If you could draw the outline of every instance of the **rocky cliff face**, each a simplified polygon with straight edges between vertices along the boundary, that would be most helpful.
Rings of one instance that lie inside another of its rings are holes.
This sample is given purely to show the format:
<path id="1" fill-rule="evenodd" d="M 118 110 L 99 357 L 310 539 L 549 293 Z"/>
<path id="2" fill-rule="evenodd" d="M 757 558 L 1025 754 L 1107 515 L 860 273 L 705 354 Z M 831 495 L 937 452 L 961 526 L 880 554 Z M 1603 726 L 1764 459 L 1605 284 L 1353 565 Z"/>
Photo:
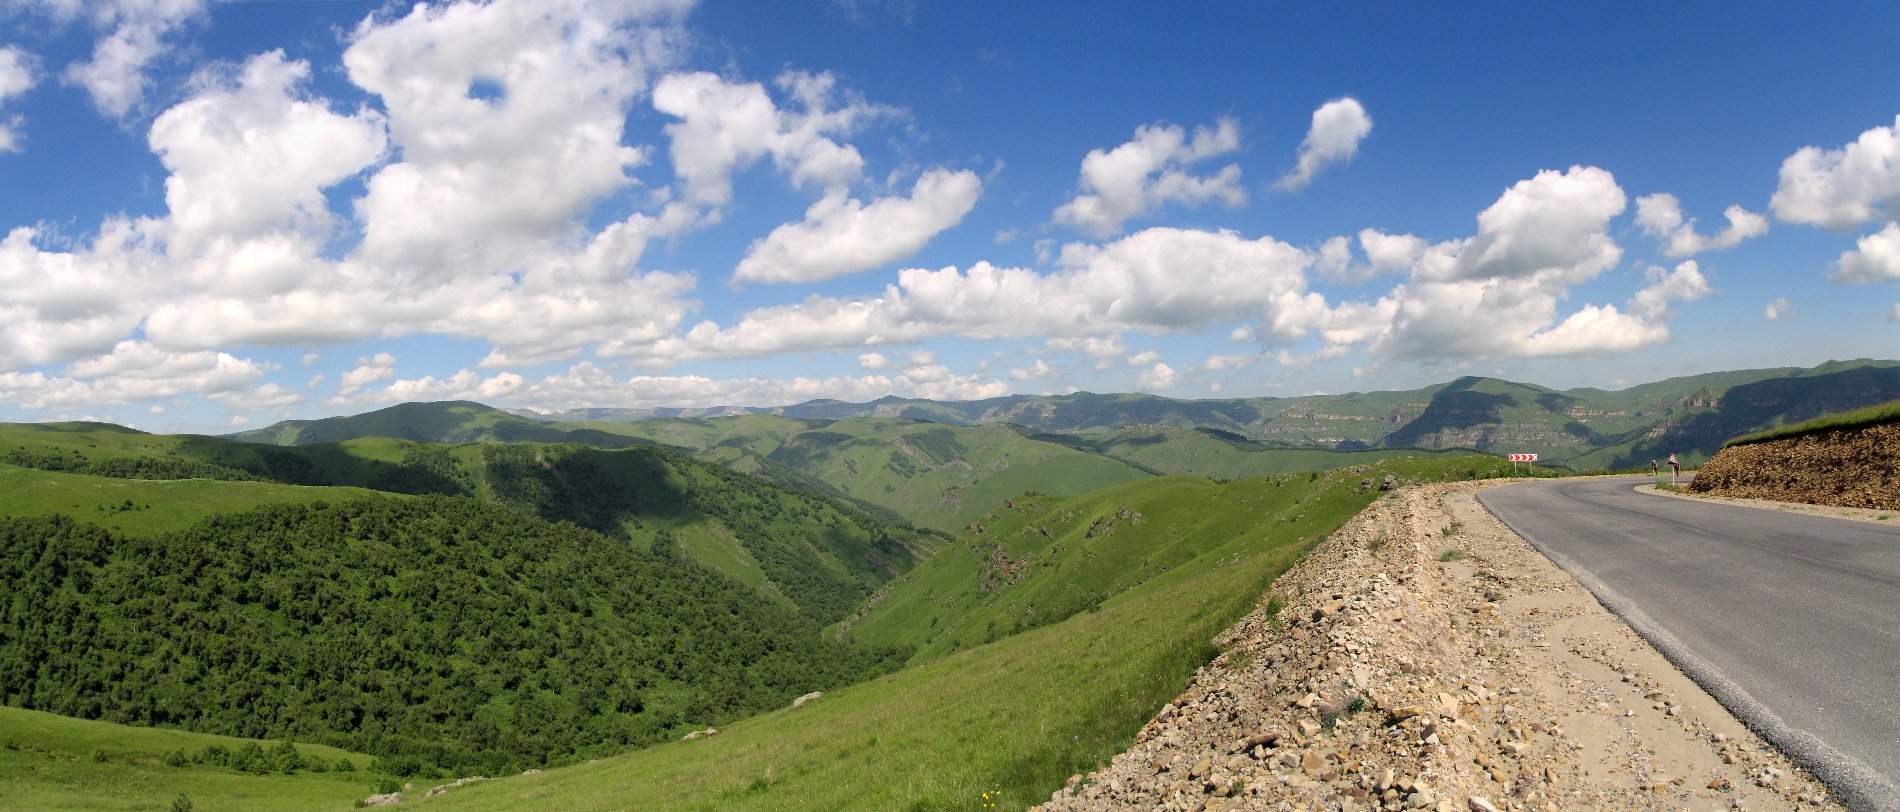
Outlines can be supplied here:
<path id="1" fill-rule="evenodd" d="M 1691 486 L 1692 491 L 1730 497 L 1767 499 L 1849 507 L 1900 510 L 1900 422 L 1865 428 L 1835 431 L 1726 448 L 1702 466 Z"/>

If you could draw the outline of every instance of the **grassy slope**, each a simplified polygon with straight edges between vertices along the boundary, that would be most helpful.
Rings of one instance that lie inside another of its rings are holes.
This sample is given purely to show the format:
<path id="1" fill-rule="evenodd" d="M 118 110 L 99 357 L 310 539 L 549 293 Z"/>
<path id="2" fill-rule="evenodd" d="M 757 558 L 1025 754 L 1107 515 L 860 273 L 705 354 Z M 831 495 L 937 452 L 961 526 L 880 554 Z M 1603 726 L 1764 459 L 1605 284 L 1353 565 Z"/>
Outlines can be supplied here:
<path id="1" fill-rule="evenodd" d="M 1214 651 L 1207 641 L 1251 609 L 1269 584 L 1319 539 L 1377 496 L 1358 492 L 1359 478 L 1394 472 L 1432 478 L 1468 460 L 1401 460 L 1358 471 L 1285 479 L 1279 488 L 1260 480 L 1222 485 L 1183 479 L 1159 483 L 1180 494 L 1200 494 L 1201 506 L 1224 505 L 1229 516 L 1194 518 L 1166 555 L 1188 557 L 1068 619 L 937 658 L 886 677 L 835 692 L 797 710 L 781 710 L 732 725 L 713 738 L 664 745 L 594 763 L 469 787 L 436 802 L 448 810 L 558 809 L 965 809 L 978 807 L 985 791 L 1001 791 L 1003 809 L 1038 803 L 1065 778 L 1125 749 L 1138 729 Z M 1047 502 L 1042 515 L 1076 505 L 1128 501 L 1139 488 L 1116 488 L 1106 495 Z M 1188 508 L 1157 505 L 1143 526 L 1156 536 L 1170 535 L 1161 517 L 1184 518 Z M 1114 559 L 1128 565 L 1145 560 L 1136 535 L 1119 533 Z M 1126 574 L 1109 570 L 1105 548 L 1101 566 L 1075 578 L 1097 584 L 1130 583 Z M 1263 522 L 1269 510 L 1303 498 L 1296 523 Z M 1068 576 L 1053 567 L 1040 569 L 1042 583 L 1056 583 Z"/>
<path id="2" fill-rule="evenodd" d="M 700 459 L 784 481 L 757 466 L 772 464 L 794 474 L 799 485 L 881 508 L 918 526 L 956 531 L 1001 499 L 1032 489 L 1075 493 L 1147 477 L 1145 471 L 1089 452 L 1024 437 L 1021 433 L 1001 425 L 966 427 L 891 418 L 856 418 L 832 422 L 763 415 L 737 417 L 652 419 L 630 423 L 551 424 L 593 428 L 691 449 Z"/>
<path id="3" fill-rule="evenodd" d="M 507 434 L 519 434 L 518 439 L 557 440 L 562 431 L 525 418 L 474 402 L 450 401 L 431 403 L 406 403 L 362 414 L 305 421 L 288 421 L 233 435 L 238 441 L 280 445 L 304 445 L 339 441 L 367 436 L 454 443 L 466 442 Z"/>
<path id="4" fill-rule="evenodd" d="M 131 480 L 44 471 L 0 464 L 0 517 L 65 515 L 127 534 L 144 535 L 187 527 L 211 515 L 245 510 L 267 504 L 392 496 L 359 488 L 294 486 L 269 483 L 198 480 Z M 123 507 L 130 499 L 132 508 Z"/>
<path id="5" fill-rule="evenodd" d="M 1743 436 L 1728 441 L 1723 447 L 1728 447 L 1788 438 L 1829 431 L 1855 429 L 1896 422 L 1900 422 L 1900 399 L 1886 403 L 1846 412 L 1826 416 L 1803 422 Z"/>
<path id="6" fill-rule="evenodd" d="M 0 424 L 0 453 L 16 450 L 92 461 L 146 459 L 200 462 L 261 474 L 289 472 L 295 481 L 350 487 L 293 486 L 275 483 L 121 479 L 15 467 L 0 461 L 0 516 L 65 515 L 136 535 L 183 528 L 206 516 L 280 502 L 357 498 L 406 484 L 460 487 L 457 482 L 407 464 L 410 455 L 429 452 L 446 459 L 470 495 L 495 502 L 496 475 L 488 458 L 493 444 L 440 445 L 374 435 L 286 448 L 189 435 L 151 435 L 107 424 Z M 688 555 L 776 600 L 787 602 L 786 592 L 770 582 L 761 556 L 819 572 L 821 580 L 869 580 L 863 594 L 934 548 L 934 540 L 901 530 L 905 547 L 879 549 L 878 530 L 849 509 L 790 490 L 747 486 L 709 465 L 647 446 L 605 449 L 534 443 L 516 445 L 551 463 L 544 498 L 582 503 L 537 511 L 550 520 L 571 519 L 605 533 L 646 537 L 645 526 L 672 531 Z M 551 427 L 481 406 L 450 403 L 391 409 L 325 424 L 335 431 L 380 428 L 416 433 L 400 420 L 423 420 L 438 430 L 457 420 L 462 432 L 520 422 L 557 436 L 574 436 L 574 429 Z M 745 504 L 749 528 L 713 515 L 721 505 Z M 558 462 L 582 457 L 586 471 L 570 471 Z M 766 417 L 787 427 L 806 428 L 810 423 Z M 549 505 L 516 504 L 533 512 Z M 719 447 L 722 452 L 745 453 L 741 448 Z"/>
<path id="7" fill-rule="evenodd" d="M 1032 489 L 1067 495 L 1147 478 L 1149 474 L 1119 461 L 1025 438 L 1006 426 L 963 427 L 876 418 L 836 422 L 823 429 L 793 436 L 770 458 L 830 484 L 847 495 L 892 509 L 920 526 L 956 531 L 1003 499 Z"/>
<path id="8" fill-rule="evenodd" d="M 1437 452 L 1391 449 L 1345 451 L 1311 448 L 1289 448 L 1262 444 L 1216 430 L 1163 427 L 1140 427 L 1108 431 L 1094 431 L 1071 435 L 1036 435 L 1043 439 L 1098 453 L 1165 475 L 1192 474 L 1221 479 L 1238 479 L 1286 473 L 1328 470 L 1397 457 Z"/>
<path id="9" fill-rule="evenodd" d="M 297 744 L 305 758 L 320 758 L 329 763 L 346 758 L 358 766 L 359 773 L 299 773 L 292 775 L 247 775 L 231 769 L 201 765 L 170 767 L 163 765 L 164 754 L 181 749 L 193 754 L 215 743 L 233 751 L 252 740 L 179 731 L 133 727 L 75 719 L 34 711 L 0 706 L 0 810 L 162 810 L 181 794 L 189 795 L 195 810 L 343 810 L 376 791 L 375 778 L 361 770 L 371 763 L 370 757 L 321 745 Z M 268 751 L 275 743 L 261 740 L 258 744 Z M 105 762 L 93 762 L 94 753 L 103 753 Z"/>

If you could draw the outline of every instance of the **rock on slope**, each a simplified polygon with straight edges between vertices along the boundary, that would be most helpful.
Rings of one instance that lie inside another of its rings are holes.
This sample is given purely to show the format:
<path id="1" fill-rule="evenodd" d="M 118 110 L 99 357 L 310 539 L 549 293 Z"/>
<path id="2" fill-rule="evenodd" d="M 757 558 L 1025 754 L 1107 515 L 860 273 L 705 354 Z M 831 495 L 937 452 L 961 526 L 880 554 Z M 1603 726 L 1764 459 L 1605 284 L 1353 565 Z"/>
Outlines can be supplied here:
<path id="1" fill-rule="evenodd" d="M 1054 794 L 1044 809 L 1296 810 L 1740 809 L 1840 808 L 1820 787 L 1745 728 L 1564 574 L 1484 511 L 1471 495 L 1485 484 L 1462 483 L 1408 488 L 1372 505 L 1278 581 L 1262 606 L 1216 640 L 1225 650 L 1138 734 L 1130 750 Z"/>
<path id="2" fill-rule="evenodd" d="M 1730 497 L 1768 499 L 1860 508 L 1900 509 L 1900 422 L 1868 427 L 1827 432 L 1727 447 L 1702 466 L 1691 486 L 1692 491 Z"/>

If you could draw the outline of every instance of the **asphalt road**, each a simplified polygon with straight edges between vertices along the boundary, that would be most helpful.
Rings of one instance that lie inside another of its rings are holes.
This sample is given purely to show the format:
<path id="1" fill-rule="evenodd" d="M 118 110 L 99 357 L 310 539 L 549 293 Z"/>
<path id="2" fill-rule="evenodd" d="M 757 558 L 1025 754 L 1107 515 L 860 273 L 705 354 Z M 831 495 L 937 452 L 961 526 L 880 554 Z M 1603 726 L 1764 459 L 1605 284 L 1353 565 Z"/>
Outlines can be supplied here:
<path id="1" fill-rule="evenodd" d="M 1572 575 L 1747 724 L 1764 734 L 1857 809 L 1900 810 L 1900 527 L 1680 499 L 1633 491 L 1650 477 L 1549 480 L 1500 486 L 1480 492 L 1481 503 Z"/>

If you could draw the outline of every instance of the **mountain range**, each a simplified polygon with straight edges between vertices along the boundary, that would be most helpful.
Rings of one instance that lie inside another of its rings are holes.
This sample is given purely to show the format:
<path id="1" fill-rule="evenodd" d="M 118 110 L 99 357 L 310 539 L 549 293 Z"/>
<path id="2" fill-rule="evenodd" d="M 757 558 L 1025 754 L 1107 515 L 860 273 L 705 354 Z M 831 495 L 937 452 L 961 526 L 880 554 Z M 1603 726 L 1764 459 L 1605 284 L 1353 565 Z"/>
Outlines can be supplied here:
<path id="1" fill-rule="evenodd" d="M 1212 400 L 1181 400 L 1141 394 L 1022 395 L 958 402 L 889 397 L 865 403 L 818 400 L 788 406 L 693 409 L 590 408 L 551 413 L 522 410 L 506 413 L 471 403 L 401 405 L 361 415 L 281 423 L 231 436 L 249 443 L 304 444 L 376 435 L 438 442 L 554 440 L 612 446 L 649 442 L 686 447 L 729 466 L 756 456 L 834 483 L 850 478 L 809 464 L 838 434 L 915 435 L 929 430 L 902 429 L 897 421 L 969 428 L 1002 424 L 1025 438 L 1102 456 L 1151 473 L 1192 473 L 1232 477 L 1310 468 L 1260 462 L 1259 452 L 1466 451 L 1539 454 L 1539 462 L 1573 470 L 1637 468 L 1674 452 L 1691 466 L 1713 454 L 1728 437 L 1900 398 L 1900 360 L 1854 359 L 1805 368 L 1789 367 L 1728 371 L 1673 378 L 1613 391 L 1590 388 L 1564 390 L 1475 376 L 1413 390 Z M 1341 458 L 1315 457 L 1311 471 L 1336 466 Z M 887 420 L 875 429 L 845 429 L 872 418 Z M 888 500 L 846 489 L 846 495 L 875 503 Z M 899 451 L 925 465 L 947 462 Z M 1181 441 L 1203 447 L 1199 453 L 1184 453 Z"/>

